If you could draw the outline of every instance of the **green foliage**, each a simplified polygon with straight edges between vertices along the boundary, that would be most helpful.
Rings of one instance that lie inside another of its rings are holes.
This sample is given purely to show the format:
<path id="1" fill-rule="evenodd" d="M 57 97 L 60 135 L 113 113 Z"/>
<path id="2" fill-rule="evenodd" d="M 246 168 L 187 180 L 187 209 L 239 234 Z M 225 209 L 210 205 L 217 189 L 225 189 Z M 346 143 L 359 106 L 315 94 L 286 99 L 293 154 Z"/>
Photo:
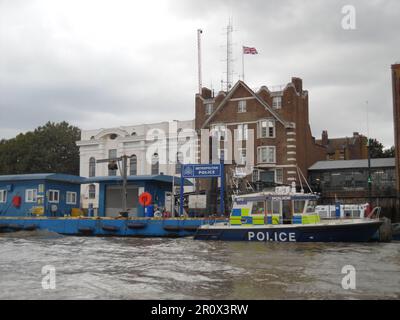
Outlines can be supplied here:
<path id="1" fill-rule="evenodd" d="M 66 122 L 56 123 L 49 122 L 42 126 L 37 128 L 32 132 L 17 135 L 15 138 L 7 140 L 0 140 L 0 174 L 16 174 L 39 173 L 65 173 L 79 175 L 79 149 L 76 145 L 76 141 L 80 140 L 80 129 L 70 125 Z"/>
<path id="2" fill-rule="evenodd" d="M 369 139 L 369 145 L 371 156 L 371 158 L 388 158 L 395 157 L 394 146 L 390 148 L 386 149 L 384 149 L 384 145 L 381 143 L 376 139 Z"/>

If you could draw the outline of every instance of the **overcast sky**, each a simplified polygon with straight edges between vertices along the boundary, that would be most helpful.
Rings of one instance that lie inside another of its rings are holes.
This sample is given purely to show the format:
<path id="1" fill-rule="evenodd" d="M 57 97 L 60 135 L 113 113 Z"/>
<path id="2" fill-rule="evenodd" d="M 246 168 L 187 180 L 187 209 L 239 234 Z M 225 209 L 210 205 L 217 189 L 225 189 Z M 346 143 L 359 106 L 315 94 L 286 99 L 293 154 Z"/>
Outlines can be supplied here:
<path id="1" fill-rule="evenodd" d="M 235 31 L 233 35 L 236 74 L 233 79 L 237 81 L 241 72 L 241 45 L 255 46 L 260 55 L 246 56 L 246 82 L 252 87 L 287 84 L 293 76 L 302 77 L 304 88 L 309 91 L 310 120 L 313 136 L 320 137 L 322 129 L 328 129 L 330 136 L 351 136 L 354 130 L 367 134 L 366 100 L 368 100 L 370 134 L 388 146 L 393 144 L 393 126 L 390 64 L 400 60 L 400 0 L 307 1 L 227 0 L 162 0 L 158 1 L 104 0 L 0 0 L 0 138 L 9 138 L 22 131 L 30 130 L 49 121 L 67 121 L 84 129 L 90 129 L 178 119 L 185 120 L 194 118 L 194 98 L 197 88 L 197 28 L 203 28 L 203 85 L 219 90 L 224 68 L 224 32 L 229 16 L 233 17 Z M 356 30 L 342 29 L 342 7 L 349 4 L 354 5 L 356 12 Z"/>

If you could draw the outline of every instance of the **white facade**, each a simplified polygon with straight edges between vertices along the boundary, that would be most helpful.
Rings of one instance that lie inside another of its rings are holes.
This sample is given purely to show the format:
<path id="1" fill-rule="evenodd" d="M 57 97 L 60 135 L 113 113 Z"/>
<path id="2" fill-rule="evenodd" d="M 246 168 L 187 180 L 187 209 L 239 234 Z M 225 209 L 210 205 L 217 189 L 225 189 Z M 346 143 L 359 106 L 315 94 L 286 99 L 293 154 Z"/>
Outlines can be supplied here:
<path id="1" fill-rule="evenodd" d="M 194 129 L 194 120 L 180 121 L 164 122 L 131 126 L 126 126 L 114 128 L 90 130 L 82 130 L 81 135 L 81 140 L 76 143 L 80 149 L 80 173 L 81 177 L 99 176 L 120 175 L 119 169 L 115 174 L 109 172 L 108 167 L 108 163 L 96 163 L 94 162 L 103 159 L 107 159 L 111 156 L 134 155 L 136 158 L 136 166 L 131 168 L 131 163 L 128 159 L 128 174 L 143 175 L 162 174 L 180 176 L 176 162 L 177 158 L 177 152 L 183 152 L 179 155 L 181 163 L 196 163 L 197 141 Z M 95 184 L 95 196 L 89 197 L 89 185 L 82 185 L 82 207 L 86 209 L 91 202 L 95 208 L 98 208 L 98 185 Z M 151 158 L 155 153 L 158 154 L 159 163 L 157 173 L 154 172 L 157 166 L 152 168 Z M 95 164 L 94 171 L 90 176 L 90 163 Z M 194 187 L 185 187 L 185 192 L 192 191 Z M 132 166 L 135 165 L 133 160 Z"/>

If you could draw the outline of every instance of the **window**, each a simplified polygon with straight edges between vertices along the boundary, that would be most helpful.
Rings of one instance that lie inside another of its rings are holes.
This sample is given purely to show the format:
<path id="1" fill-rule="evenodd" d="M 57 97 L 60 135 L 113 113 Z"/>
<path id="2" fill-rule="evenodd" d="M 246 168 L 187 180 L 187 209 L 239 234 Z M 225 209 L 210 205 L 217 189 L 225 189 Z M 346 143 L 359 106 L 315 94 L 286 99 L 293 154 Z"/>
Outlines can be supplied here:
<path id="1" fill-rule="evenodd" d="M 176 174 L 180 174 L 181 173 L 181 169 L 183 160 L 183 156 L 182 152 L 177 152 L 176 163 L 175 168 L 175 172 Z"/>
<path id="2" fill-rule="evenodd" d="M 48 202 L 51 203 L 59 203 L 59 191 L 57 190 L 49 190 L 48 193 Z"/>
<path id="3" fill-rule="evenodd" d="M 27 189 L 25 192 L 25 202 L 29 203 L 33 203 L 37 201 L 37 189 Z"/>
<path id="4" fill-rule="evenodd" d="M 92 185 L 89 185 L 89 199 L 95 199 L 96 197 L 96 186 L 94 184 L 90 184 Z"/>
<path id="5" fill-rule="evenodd" d="M 130 175 L 132 176 L 137 175 L 137 157 L 136 155 L 132 155 L 132 157 L 130 159 Z"/>
<path id="6" fill-rule="evenodd" d="M 248 125 L 246 124 L 239 124 L 237 128 L 237 131 L 238 141 L 243 141 L 248 139 Z"/>
<path id="7" fill-rule="evenodd" d="M 261 201 L 263 202 L 254 202 L 252 208 L 252 212 L 250 212 L 254 215 L 259 214 L 265 214 L 265 202 Z"/>
<path id="8" fill-rule="evenodd" d="M 96 173 L 96 161 L 94 157 L 91 157 L 89 160 L 89 177 L 95 177 Z"/>
<path id="9" fill-rule="evenodd" d="M 75 192 L 71 192 L 67 191 L 66 194 L 66 204 L 72 205 L 76 205 L 77 201 L 77 193 Z"/>
<path id="10" fill-rule="evenodd" d="M 252 177 L 252 181 L 255 182 L 259 181 L 260 179 L 260 173 L 259 175 L 260 171 L 258 170 L 253 170 Z"/>
<path id="11" fill-rule="evenodd" d="M 246 101 L 244 100 L 242 100 L 238 102 L 238 112 L 241 113 L 246 112 Z"/>
<path id="12" fill-rule="evenodd" d="M 213 105 L 212 103 L 209 103 L 205 104 L 205 114 L 207 115 L 211 115 L 213 111 Z"/>
<path id="13" fill-rule="evenodd" d="M 115 149 L 110 149 L 109 152 L 109 159 L 116 159 L 117 157 L 117 150 Z M 108 170 L 108 175 L 111 176 L 116 176 L 117 174 L 117 170 Z"/>
<path id="14" fill-rule="evenodd" d="M 116 134 L 111 134 L 110 136 L 110 140 L 114 140 L 119 136 Z"/>
<path id="15" fill-rule="evenodd" d="M 262 138 L 275 138 L 275 122 L 276 121 L 268 119 L 270 120 L 264 120 L 260 121 L 259 126 L 259 137 Z"/>
<path id="16" fill-rule="evenodd" d="M 239 148 L 239 164 L 241 164 L 245 165 L 246 163 L 247 152 L 246 148 Z"/>
<path id="17" fill-rule="evenodd" d="M 280 96 L 276 97 L 273 97 L 273 108 L 280 109 L 282 106 L 282 97 Z"/>
<path id="18" fill-rule="evenodd" d="M 0 203 L 5 203 L 7 200 L 7 191 L 5 190 L 0 190 Z"/>
<path id="19" fill-rule="evenodd" d="M 258 150 L 258 163 L 275 163 L 276 161 L 276 147 L 274 146 L 267 146 L 263 147 L 259 147 Z"/>
<path id="20" fill-rule="evenodd" d="M 152 156 L 151 173 L 153 175 L 158 175 L 159 173 L 159 157 L 157 153 L 156 153 Z"/>
<path id="21" fill-rule="evenodd" d="M 275 172 L 275 182 L 279 184 L 282 184 L 283 182 L 283 169 L 276 169 Z"/>

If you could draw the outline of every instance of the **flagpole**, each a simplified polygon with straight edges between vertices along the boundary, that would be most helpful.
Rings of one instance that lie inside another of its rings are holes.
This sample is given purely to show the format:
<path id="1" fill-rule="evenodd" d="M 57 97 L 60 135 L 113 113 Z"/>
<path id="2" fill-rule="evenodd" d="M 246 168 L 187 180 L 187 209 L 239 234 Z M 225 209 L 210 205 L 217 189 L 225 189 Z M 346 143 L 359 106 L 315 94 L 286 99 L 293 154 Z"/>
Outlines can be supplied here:
<path id="1" fill-rule="evenodd" d="M 244 83 L 245 81 L 244 66 L 244 48 L 242 45 L 242 79 Z"/>

